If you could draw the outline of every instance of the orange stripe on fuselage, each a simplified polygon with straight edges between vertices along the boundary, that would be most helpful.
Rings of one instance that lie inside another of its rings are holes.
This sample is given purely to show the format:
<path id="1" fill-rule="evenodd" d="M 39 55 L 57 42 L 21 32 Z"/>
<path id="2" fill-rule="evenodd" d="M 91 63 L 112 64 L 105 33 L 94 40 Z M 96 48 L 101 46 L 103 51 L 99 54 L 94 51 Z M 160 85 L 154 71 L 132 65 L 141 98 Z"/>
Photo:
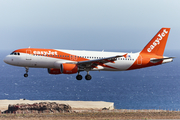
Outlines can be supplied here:
<path id="1" fill-rule="evenodd" d="M 90 60 L 85 58 L 84 58 L 76 56 L 77 55 L 74 55 L 60 51 L 52 49 L 40 49 L 36 48 L 38 49 L 34 48 L 23 48 L 25 49 L 20 49 L 13 51 L 16 52 L 31 54 L 41 56 L 43 56 L 53 58 L 68 60 L 73 61 L 85 61 Z M 26 51 L 31 51 L 31 53 L 30 53 Z M 58 56 L 59 54 L 59 58 Z"/>

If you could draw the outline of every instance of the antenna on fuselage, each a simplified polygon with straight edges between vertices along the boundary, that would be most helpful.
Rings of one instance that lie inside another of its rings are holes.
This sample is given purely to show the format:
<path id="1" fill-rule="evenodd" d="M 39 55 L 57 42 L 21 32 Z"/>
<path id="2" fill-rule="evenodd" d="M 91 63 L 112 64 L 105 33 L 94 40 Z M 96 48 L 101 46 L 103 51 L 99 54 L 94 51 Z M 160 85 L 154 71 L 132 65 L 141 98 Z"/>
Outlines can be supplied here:
<path id="1" fill-rule="evenodd" d="M 29 47 L 30 49 L 30 46 Z"/>

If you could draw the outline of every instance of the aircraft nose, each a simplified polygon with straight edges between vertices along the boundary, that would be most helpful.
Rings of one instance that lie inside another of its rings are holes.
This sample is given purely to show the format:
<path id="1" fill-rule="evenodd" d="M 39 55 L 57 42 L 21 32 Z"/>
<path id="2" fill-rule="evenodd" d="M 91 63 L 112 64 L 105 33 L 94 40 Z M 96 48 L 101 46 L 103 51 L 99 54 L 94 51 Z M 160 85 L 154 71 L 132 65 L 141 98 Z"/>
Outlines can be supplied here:
<path id="1" fill-rule="evenodd" d="M 9 56 L 6 56 L 3 61 L 8 64 L 10 63 L 10 59 Z"/>

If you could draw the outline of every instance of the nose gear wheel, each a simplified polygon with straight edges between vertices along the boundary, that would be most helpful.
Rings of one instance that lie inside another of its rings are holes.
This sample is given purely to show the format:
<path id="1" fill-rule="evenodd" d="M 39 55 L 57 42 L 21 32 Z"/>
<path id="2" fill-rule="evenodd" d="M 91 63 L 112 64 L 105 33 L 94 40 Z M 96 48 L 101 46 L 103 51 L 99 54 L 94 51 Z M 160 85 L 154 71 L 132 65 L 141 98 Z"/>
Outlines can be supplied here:
<path id="1" fill-rule="evenodd" d="M 26 71 L 26 74 L 25 72 L 24 77 L 28 77 L 28 72 L 29 68 L 27 67 L 25 67 Z"/>

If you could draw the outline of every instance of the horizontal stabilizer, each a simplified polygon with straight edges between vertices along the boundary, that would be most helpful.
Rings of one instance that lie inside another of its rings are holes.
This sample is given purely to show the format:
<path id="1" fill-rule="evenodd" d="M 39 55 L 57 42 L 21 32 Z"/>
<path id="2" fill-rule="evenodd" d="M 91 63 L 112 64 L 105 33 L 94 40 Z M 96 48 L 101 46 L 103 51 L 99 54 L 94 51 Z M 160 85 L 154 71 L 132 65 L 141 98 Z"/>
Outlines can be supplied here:
<path id="1" fill-rule="evenodd" d="M 173 58 L 176 58 L 174 57 L 169 57 L 167 58 L 162 58 L 156 59 L 154 58 L 150 60 L 150 62 L 155 63 L 162 61 L 164 62 L 162 63 L 168 62 L 172 62 Z M 165 60 L 167 61 L 164 61 Z"/>

